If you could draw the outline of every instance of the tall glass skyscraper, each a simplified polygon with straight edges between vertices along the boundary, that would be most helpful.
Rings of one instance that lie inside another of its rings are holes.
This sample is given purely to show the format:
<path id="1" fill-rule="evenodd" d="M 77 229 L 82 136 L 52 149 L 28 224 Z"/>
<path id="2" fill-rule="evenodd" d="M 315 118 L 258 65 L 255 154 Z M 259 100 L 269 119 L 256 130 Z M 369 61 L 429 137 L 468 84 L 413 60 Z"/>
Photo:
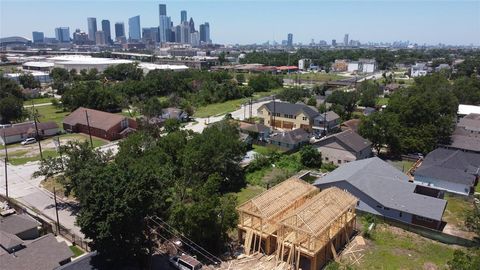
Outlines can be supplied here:
<path id="1" fill-rule="evenodd" d="M 88 19 L 87 17 L 88 27 L 88 36 L 89 40 L 94 41 L 95 41 L 95 35 L 97 31 L 97 27 L 96 18 L 90 17 Z"/>
<path id="2" fill-rule="evenodd" d="M 181 13 L 181 23 L 183 23 L 187 21 L 187 12 L 186 10 L 182 10 Z"/>
<path id="3" fill-rule="evenodd" d="M 287 36 L 287 46 L 292 47 L 293 45 L 293 34 L 291 33 L 290 32 Z"/>
<path id="4" fill-rule="evenodd" d="M 211 42 L 210 37 L 210 31 L 209 24 L 208 22 L 204 22 L 206 23 L 200 25 L 200 41 L 202 42 L 209 43 Z"/>
<path id="5" fill-rule="evenodd" d="M 159 4 L 159 41 L 162 42 L 166 42 L 170 41 L 170 35 L 171 29 L 170 31 L 171 25 L 171 18 L 167 16 L 166 5 L 164 4 Z"/>
<path id="6" fill-rule="evenodd" d="M 102 31 L 104 32 L 105 36 L 105 42 L 107 43 L 111 43 L 112 41 L 111 36 L 111 32 L 110 21 L 108 20 L 102 20 Z"/>
<path id="7" fill-rule="evenodd" d="M 44 33 L 42 32 L 41 32 L 36 31 L 32 32 L 32 39 L 33 43 L 43 43 L 44 41 Z"/>
<path id="8" fill-rule="evenodd" d="M 70 42 L 69 29 L 69 27 L 57 27 L 59 28 L 55 28 L 55 36 L 57 40 L 61 43 L 66 43 Z"/>
<path id="9" fill-rule="evenodd" d="M 142 38 L 141 37 L 140 16 L 138 14 L 137 16 L 129 18 L 129 39 L 133 41 L 138 41 Z"/>
<path id="10" fill-rule="evenodd" d="M 119 22 L 115 23 L 115 38 L 118 39 L 120 37 L 125 37 L 125 27 L 123 22 Z"/>
<path id="11" fill-rule="evenodd" d="M 166 4 L 159 4 L 159 15 L 162 16 L 162 15 L 165 16 L 167 15 L 166 6 Z"/>

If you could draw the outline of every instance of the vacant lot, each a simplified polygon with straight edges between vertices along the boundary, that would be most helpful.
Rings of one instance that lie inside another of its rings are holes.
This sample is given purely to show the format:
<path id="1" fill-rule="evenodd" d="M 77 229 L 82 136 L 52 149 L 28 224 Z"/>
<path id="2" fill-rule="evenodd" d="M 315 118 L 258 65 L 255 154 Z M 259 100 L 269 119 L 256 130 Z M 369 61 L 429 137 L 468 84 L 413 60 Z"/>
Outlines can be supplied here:
<path id="1" fill-rule="evenodd" d="M 457 196 L 446 194 L 444 198 L 448 201 L 446 209 L 443 218 L 446 222 L 460 230 L 466 230 L 464 223 L 466 212 L 473 209 L 473 203 L 467 199 L 461 196 Z"/>
<path id="2" fill-rule="evenodd" d="M 69 113 L 70 112 L 66 112 L 61 109 L 59 109 L 52 105 L 48 105 L 46 106 L 39 106 L 35 107 L 39 115 L 39 119 L 37 119 L 41 122 L 53 121 L 57 123 L 62 130 L 62 124 L 63 120 Z M 29 111 L 32 108 L 28 108 Z"/>
<path id="3" fill-rule="evenodd" d="M 332 73 L 305 73 L 303 74 L 292 74 L 285 76 L 285 78 L 296 79 L 298 78 L 304 81 L 305 80 L 310 80 L 316 82 L 324 82 L 338 80 L 347 78 L 340 75 Z"/>

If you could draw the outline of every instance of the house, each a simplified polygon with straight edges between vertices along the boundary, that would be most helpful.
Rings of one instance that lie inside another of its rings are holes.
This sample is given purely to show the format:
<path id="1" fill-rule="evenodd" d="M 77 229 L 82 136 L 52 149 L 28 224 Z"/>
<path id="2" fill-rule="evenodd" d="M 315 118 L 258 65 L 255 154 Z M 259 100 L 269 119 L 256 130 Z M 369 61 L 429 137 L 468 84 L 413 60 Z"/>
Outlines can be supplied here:
<path id="1" fill-rule="evenodd" d="M 78 132 L 88 134 L 91 132 L 91 135 L 97 137 L 109 140 L 116 140 L 124 137 L 129 133 L 133 131 L 137 128 L 137 124 L 135 120 L 129 118 L 121 115 L 80 107 L 66 117 L 63 122 L 63 126 L 64 130 L 72 132 Z"/>
<path id="2" fill-rule="evenodd" d="M 428 68 L 426 63 L 417 63 L 411 67 L 410 76 L 411 77 L 418 77 L 427 75 L 428 71 Z"/>
<path id="3" fill-rule="evenodd" d="M 447 148 L 459 149 L 465 151 L 480 153 L 480 114 L 471 113 L 460 119 L 456 126 L 455 130 L 451 137 L 451 144 Z"/>
<path id="4" fill-rule="evenodd" d="M 363 110 L 363 115 L 368 116 L 375 112 L 376 110 L 375 108 L 371 107 L 365 107 Z"/>
<path id="5" fill-rule="evenodd" d="M 385 86 L 383 90 L 384 94 L 384 95 L 388 95 L 392 94 L 400 89 L 400 84 L 396 83 L 390 83 Z"/>
<path id="6" fill-rule="evenodd" d="M 29 270 L 33 269 L 38 270 L 49 270 L 54 269 L 71 261 L 71 257 L 74 255 L 67 245 L 64 241 L 60 242 L 57 240 L 53 234 L 47 234 L 30 241 L 23 243 L 18 247 L 21 249 L 16 249 L 11 252 L 5 251 L 4 253 L 0 253 L 0 264 L 3 268 L 1 269 L 24 270 Z"/>
<path id="7" fill-rule="evenodd" d="M 175 119 L 181 122 L 189 121 L 188 120 L 189 116 L 188 113 L 187 113 L 181 109 L 173 107 L 169 107 L 169 108 L 162 109 L 162 113 L 161 118 L 164 119 Z"/>
<path id="8" fill-rule="evenodd" d="M 334 63 L 332 65 L 332 71 L 337 72 L 344 72 L 348 70 L 348 60 L 342 59 L 336 59 Z"/>
<path id="9" fill-rule="evenodd" d="M 377 68 L 377 64 L 375 59 L 360 59 L 357 61 L 353 61 L 348 63 L 347 71 L 351 73 L 355 72 L 364 73 L 373 73 Z"/>
<path id="10" fill-rule="evenodd" d="M 262 124 L 256 123 L 239 122 L 239 128 L 241 133 L 247 134 L 254 140 L 263 141 L 267 141 L 270 135 L 270 128 Z"/>
<path id="11" fill-rule="evenodd" d="M 435 71 L 438 72 L 442 70 L 450 70 L 451 68 L 449 64 L 448 64 L 442 63 L 444 64 L 441 64 L 435 68 Z"/>
<path id="12" fill-rule="evenodd" d="M 27 138 L 36 137 L 36 130 L 34 122 L 25 122 L 23 123 L 15 124 L 10 127 L 0 129 L 0 141 L 2 145 L 20 142 Z M 53 136 L 59 133 L 59 128 L 57 124 L 52 121 L 47 122 L 37 122 L 38 134 L 40 137 L 44 137 Z"/>
<path id="13" fill-rule="evenodd" d="M 23 240 L 30 240 L 39 237 L 39 233 L 38 228 L 41 224 L 37 221 L 30 217 L 26 215 L 18 215 L 10 215 L 6 217 L 0 219 L 0 231 L 2 231 L 9 234 L 14 235 Z"/>
<path id="14" fill-rule="evenodd" d="M 297 149 L 304 145 L 308 144 L 310 140 L 310 134 L 303 129 L 299 128 L 291 131 L 273 134 L 270 138 L 269 143 L 278 147 L 288 150 L 292 150 Z"/>
<path id="15" fill-rule="evenodd" d="M 360 126 L 361 120 L 359 119 L 351 119 L 342 123 L 340 127 L 342 131 L 349 130 L 351 130 L 355 132 L 358 132 L 359 124 Z"/>
<path id="16" fill-rule="evenodd" d="M 472 113 L 476 114 L 480 114 L 480 106 L 471 105 L 459 104 L 457 114 L 458 117 L 462 117 Z"/>
<path id="17" fill-rule="evenodd" d="M 359 62 L 357 61 L 352 61 L 348 63 L 347 70 L 349 73 L 358 72 L 359 68 Z"/>
<path id="18" fill-rule="evenodd" d="M 480 173 L 480 154 L 478 153 L 467 152 L 455 149 L 438 148 L 428 154 L 414 173 L 414 183 L 447 191 L 453 193 L 464 195 L 468 195 L 473 194 L 474 188 L 477 184 Z"/>
<path id="19" fill-rule="evenodd" d="M 334 131 L 338 129 L 340 124 L 340 116 L 334 112 L 332 111 L 328 111 L 315 117 L 314 120 L 313 129 L 318 132 L 323 134 L 323 133 L 327 134 L 331 131 Z"/>
<path id="20" fill-rule="evenodd" d="M 325 176 L 318 179 L 313 184 L 321 189 L 332 187 L 337 187 L 350 193 L 358 199 L 357 208 L 360 211 L 377 215 L 409 224 L 426 227 L 437 230 L 441 229 L 442 223 L 442 218 L 447 202 L 441 198 L 443 194 L 437 190 L 425 188 L 408 182 L 409 177 L 376 156 L 372 158 L 350 162 L 341 166 Z"/>
<path id="21" fill-rule="evenodd" d="M 314 118 L 319 115 L 318 111 L 314 108 L 303 104 L 295 104 L 284 102 L 279 102 L 273 101 L 260 106 L 257 111 L 258 116 L 261 120 L 261 123 L 269 127 L 291 130 L 301 128 L 310 131 L 312 130 L 314 123 Z"/>
<path id="22" fill-rule="evenodd" d="M 367 158 L 372 155 L 371 145 L 372 145 L 370 141 L 362 137 L 352 130 L 346 130 L 339 133 L 331 135 L 317 142 L 313 145 L 322 155 L 322 160 L 328 163 L 332 163 L 336 165 L 353 161 Z"/>

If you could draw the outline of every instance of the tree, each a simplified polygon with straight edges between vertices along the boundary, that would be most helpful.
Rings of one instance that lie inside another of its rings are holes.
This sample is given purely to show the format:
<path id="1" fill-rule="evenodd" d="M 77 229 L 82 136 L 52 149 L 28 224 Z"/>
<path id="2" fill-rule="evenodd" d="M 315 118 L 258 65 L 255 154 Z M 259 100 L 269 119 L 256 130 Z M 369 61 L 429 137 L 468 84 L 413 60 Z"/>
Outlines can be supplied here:
<path id="1" fill-rule="evenodd" d="M 455 250 L 453 256 L 451 260 L 447 262 L 449 269 L 454 270 L 463 270 L 480 269 L 480 252 L 478 248 L 474 248 L 470 251 L 465 252 L 461 250 Z"/>
<path id="2" fill-rule="evenodd" d="M 465 226 L 470 230 L 474 232 L 480 237 L 480 205 L 476 203 L 474 203 L 474 205 L 473 209 L 466 212 L 465 215 Z"/>
<path id="3" fill-rule="evenodd" d="M 39 88 L 40 86 L 40 82 L 36 80 L 34 76 L 31 74 L 27 73 L 19 76 L 19 81 L 21 85 L 25 88 L 31 88 L 29 89 Z"/>
<path id="4" fill-rule="evenodd" d="M 221 66 L 222 65 L 226 62 L 226 56 L 225 52 L 222 51 L 219 55 L 218 58 L 218 60 Z"/>
<path id="5" fill-rule="evenodd" d="M 123 81 L 128 79 L 129 80 L 134 80 L 138 81 L 142 79 L 143 77 L 143 71 L 142 69 L 138 67 L 138 63 L 127 63 L 123 64 L 120 64 L 111 66 L 104 70 L 103 73 L 108 80 L 112 80 Z"/>
<path id="6" fill-rule="evenodd" d="M 307 101 L 307 105 L 311 106 L 316 107 L 317 103 L 317 101 L 315 97 L 316 96 L 311 96 Z"/>
<path id="7" fill-rule="evenodd" d="M 161 115 L 162 114 L 162 110 L 165 106 L 160 101 L 157 97 L 152 97 L 150 98 L 144 102 L 139 102 L 137 105 L 141 114 L 147 117 L 157 117 Z"/>
<path id="8" fill-rule="evenodd" d="M 400 146 L 400 141 L 399 136 L 401 133 L 401 129 L 399 121 L 396 115 L 391 113 L 387 113 L 375 112 L 370 116 L 364 119 L 361 123 L 359 129 L 359 133 L 364 137 L 370 140 L 377 153 L 380 153 L 382 147 L 388 146 L 391 153 L 398 153 L 401 151 Z"/>
<path id="9" fill-rule="evenodd" d="M 357 92 L 353 91 L 349 92 L 338 90 L 333 92 L 330 96 L 328 96 L 326 101 L 337 105 L 341 105 L 345 113 L 342 113 L 338 106 L 337 108 L 338 112 L 334 111 L 341 116 L 346 119 L 350 119 L 351 115 L 355 109 L 357 101 L 358 101 L 358 96 Z"/>
<path id="10" fill-rule="evenodd" d="M 272 89 L 281 87 L 283 85 L 281 77 L 279 77 L 272 75 L 264 74 L 260 74 L 255 76 L 251 76 L 249 79 L 248 85 L 252 88 L 254 92 L 266 91 Z"/>
<path id="11" fill-rule="evenodd" d="M 305 145 L 300 151 L 301 161 L 302 165 L 303 165 L 309 168 L 320 168 L 322 164 L 322 157 L 320 152 L 316 149 L 310 145 Z"/>
<path id="12" fill-rule="evenodd" d="M 285 88 L 281 90 L 277 97 L 283 101 L 286 101 L 291 103 L 295 103 L 302 100 L 307 97 L 311 95 L 308 89 L 300 88 L 301 87 L 296 87 L 294 88 Z"/>
<path id="13" fill-rule="evenodd" d="M 361 106 L 368 107 L 375 107 L 376 103 L 376 99 L 379 93 L 379 86 L 372 82 L 373 81 L 366 80 L 361 83 L 359 88 L 358 91 L 360 92 L 360 96 L 359 103 Z"/>
<path id="14" fill-rule="evenodd" d="M 17 120 L 21 119 L 23 116 L 23 100 L 15 97 L 13 96 L 8 96 L 0 99 L 0 120 L 2 124 L 6 124 L 11 122 Z"/>

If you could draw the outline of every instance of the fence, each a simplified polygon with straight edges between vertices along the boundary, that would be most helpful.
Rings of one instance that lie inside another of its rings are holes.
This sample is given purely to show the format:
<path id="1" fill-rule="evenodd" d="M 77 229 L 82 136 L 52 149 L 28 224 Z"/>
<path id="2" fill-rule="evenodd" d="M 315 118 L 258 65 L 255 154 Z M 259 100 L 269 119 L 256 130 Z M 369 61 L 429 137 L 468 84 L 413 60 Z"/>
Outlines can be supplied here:
<path id="1" fill-rule="evenodd" d="M 7 198 L 0 194 L 0 199 L 2 202 L 7 201 L 10 207 L 16 210 L 17 213 L 22 214 L 27 214 L 36 220 L 41 224 L 41 231 L 43 234 L 50 233 L 60 235 L 66 239 L 74 245 L 79 247 L 88 252 L 92 251 L 88 244 L 90 242 L 75 234 L 60 224 L 58 231 L 57 229 L 56 222 L 48 217 L 42 214 L 38 209 L 34 208 L 30 208 L 24 205 L 20 202 L 12 198 Z"/>

